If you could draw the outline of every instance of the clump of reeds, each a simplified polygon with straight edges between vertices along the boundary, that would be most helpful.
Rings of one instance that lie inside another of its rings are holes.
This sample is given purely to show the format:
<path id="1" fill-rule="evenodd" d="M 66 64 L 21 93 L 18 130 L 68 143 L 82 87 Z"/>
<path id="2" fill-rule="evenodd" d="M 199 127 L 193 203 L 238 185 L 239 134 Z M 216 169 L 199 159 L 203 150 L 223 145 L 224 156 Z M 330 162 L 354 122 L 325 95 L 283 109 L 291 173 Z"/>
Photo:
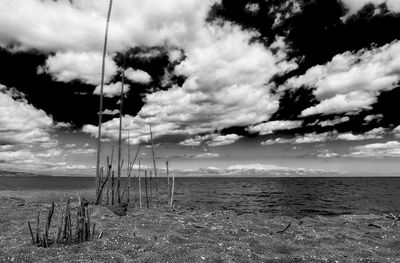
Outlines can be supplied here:
<path id="1" fill-rule="evenodd" d="M 96 238 L 95 229 L 96 224 L 91 224 L 90 217 L 91 210 L 87 200 L 78 197 L 79 201 L 75 209 L 77 213 L 73 213 L 73 208 L 71 205 L 69 198 L 62 210 L 61 208 L 59 219 L 55 227 L 57 230 L 55 235 L 51 237 L 50 232 L 52 219 L 55 212 L 55 206 L 53 201 L 47 215 L 44 231 L 40 231 L 40 211 L 37 212 L 36 233 L 32 230 L 30 222 L 28 220 L 28 225 L 33 245 L 46 248 L 58 244 L 76 244 L 91 240 Z M 101 234 L 96 237 L 101 238 Z M 72 219 L 75 215 L 75 220 Z"/>

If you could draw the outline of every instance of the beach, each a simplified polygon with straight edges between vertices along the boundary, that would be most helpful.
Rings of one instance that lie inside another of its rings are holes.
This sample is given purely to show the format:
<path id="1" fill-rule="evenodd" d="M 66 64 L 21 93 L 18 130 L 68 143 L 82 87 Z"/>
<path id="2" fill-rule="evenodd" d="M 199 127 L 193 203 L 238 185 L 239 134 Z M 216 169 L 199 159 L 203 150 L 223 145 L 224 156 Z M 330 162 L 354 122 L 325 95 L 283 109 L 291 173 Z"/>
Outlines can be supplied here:
<path id="1" fill-rule="evenodd" d="M 57 190 L 19 190 L 7 191 L 0 191 L 0 262 L 400 262 L 400 225 L 384 215 L 373 215 L 307 216 L 299 218 L 287 216 L 269 216 L 264 213 L 253 212 L 240 214 L 227 210 L 211 210 L 176 206 L 172 209 L 164 204 L 157 205 L 153 203 L 150 209 L 129 206 L 126 216 L 117 216 L 108 207 L 91 205 L 92 209 L 91 220 L 96 223 L 96 236 L 101 234 L 101 238 L 75 245 L 59 245 L 43 248 L 32 245 L 27 222 L 36 222 L 37 210 L 41 211 L 41 222 L 44 222 L 51 201 L 56 201 L 55 216 L 53 222 L 57 222 L 57 213 L 61 208 L 59 199 L 66 200 L 69 193 Z M 80 191 L 79 195 L 90 195 L 89 191 Z"/>

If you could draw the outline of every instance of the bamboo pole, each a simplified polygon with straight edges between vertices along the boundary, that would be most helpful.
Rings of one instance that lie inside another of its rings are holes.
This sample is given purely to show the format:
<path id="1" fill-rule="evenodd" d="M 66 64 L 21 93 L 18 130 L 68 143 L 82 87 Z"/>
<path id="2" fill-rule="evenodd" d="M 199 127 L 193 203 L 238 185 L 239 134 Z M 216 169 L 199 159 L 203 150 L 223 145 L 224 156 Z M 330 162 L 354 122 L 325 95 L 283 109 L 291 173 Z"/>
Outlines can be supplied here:
<path id="1" fill-rule="evenodd" d="M 35 241 L 31 226 L 29 221 L 28 220 L 28 225 L 30 233 L 32 240 L 32 244 L 35 244 Z"/>
<path id="2" fill-rule="evenodd" d="M 147 207 L 149 210 L 149 202 L 148 193 L 147 178 L 147 170 L 144 171 L 145 177 L 145 189 L 146 201 Z"/>
<path id="3" fill-rule="evenodd" d="M 113 0 L 110 0 L 108 9 L 106 25 L 104 41 L 103 52 L 102 61 L 101 76 L 100 89 L 99 110 L 99 118 L 98 131 L 97 152 L 96 173 L 96 182 L 98 182 L 99 172 L 100 168 L 101 148 L 101 128 L 102 122 L 103 100 L 103 91 L 104 85 L 105 65 L 105 61 L 107 46 L 108 35 L 110 16 L 111 16 L 112 4 Z M 98 189 L 98 185 L 96 185 L 96 189 Z"/>
<path id="4" fill-rule="evenodd" d="M 152 172 L 150 169 L 149 174 L 149 185 L 150 197 L 150 201 L 154 200 L 153 199 L 152 190 Z"/>
<path id="5" fill-rule="evenodd" d="M 156 196 L 157 203 L 159 202 L 158 189 L 158 181 L 156 165 L 155 158 L 154 150 L 153 139 L 151 125 L 150 123 L 150 130 L 151 146 L 152 151 L 153 165 L 155 177 Z"/>
<path id="6" fill-rule="evenodd" d="M 142 208 L 142 200 L 141 196 L 142 198 L 141 187 L 141 157 L 139 160 L 138 178 L 138 185 L 139 201 L 139 206 L 141 210 Z"/>
<path id="7" fill-rule="evenodd" d="M 113 188 L 115 187 L 114 182 L 114 171 L 112 171 L 111 184 L 111 205 L 114 205 L 115 189 Z"/>
<path id="8" fill-rule="evenodd" d="M 128 177 L 127 182 L 128 187 L 127 190 L 127 203 L 129 203 L 130 189 L 130 182 L 131 172 L 133 164 L 131 166 L 130 159 L 130 150 L 131 152 L 130 143 L 130 135 L 128 130 L 128 159 L 127 176 Z"/>
<path id="9" fill-rule="evenodd" d="M 169 202 L 170 198 L 170 187 L 169 168 L 168 159 L 166 162 L 167 179 L 167 203 Z"/>
<path id="10" fill-rule="evenodd" d="M 120 104 L 119 124 L 119 130 L 118 149 L 118 162 L 117 181 L 117 195 L 118 203 L 121 203 L 121 191 L 120 193 L 121 175 L 122 165 L 120 165 L 121 157 L 122 130 L 122 116 L 124 93 L 124 69 L 122 69 L 122 81 L 121 85 Z M 128 163 L 129 165 L 129 161 L 128 159 Z"/>
<path id="11" fill-rule="evenodd" d="M 172 173 L 172 180 L 171 191 L 170 206 L 171 207 L 173 206 L 174 190 L 174 183 L 175 185 L 174 180 L 174 173 Z"/>

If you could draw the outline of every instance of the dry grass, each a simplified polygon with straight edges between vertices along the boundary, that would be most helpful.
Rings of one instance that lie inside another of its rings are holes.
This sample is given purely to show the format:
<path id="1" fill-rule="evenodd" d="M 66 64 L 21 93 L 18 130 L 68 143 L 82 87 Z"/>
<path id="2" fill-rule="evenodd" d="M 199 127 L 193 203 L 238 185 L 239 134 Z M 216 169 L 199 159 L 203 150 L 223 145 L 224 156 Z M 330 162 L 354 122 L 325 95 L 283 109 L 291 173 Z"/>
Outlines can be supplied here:
<path id="1" fill-rule="evenodd" d="M 230 212 L 179 209 L 173 210 L 166 207 L 156 210 L 129 210 L 127 216 L 118 217 L 107 208 L 99 206 L 94 207 L 91 219 L 96 223 L 96 228 L 104 233 L 101 239 L 70 246 L 58 246 L 45 249 L 32 246 L 26 222 L 35 219 L 38 206 L 45 216 L 50 200 L 36 198 L 27 199 L 40 194 L 40 192 L 0 192 L 0 262 L 178 262 L 400 262 L 400 226 L 396 224 L 392 225 L 393 220 L 381 216 L 369 215 L 360 216 L 352 215 L 333 217 L 319 217 L 296 219 L 288 217 L 279 217 L 269 218 L 262 214 L 251 214 L 237 215 Z M 290 222 L 290 226 L 284 233 L 276 233 L 286 228 Z"/>

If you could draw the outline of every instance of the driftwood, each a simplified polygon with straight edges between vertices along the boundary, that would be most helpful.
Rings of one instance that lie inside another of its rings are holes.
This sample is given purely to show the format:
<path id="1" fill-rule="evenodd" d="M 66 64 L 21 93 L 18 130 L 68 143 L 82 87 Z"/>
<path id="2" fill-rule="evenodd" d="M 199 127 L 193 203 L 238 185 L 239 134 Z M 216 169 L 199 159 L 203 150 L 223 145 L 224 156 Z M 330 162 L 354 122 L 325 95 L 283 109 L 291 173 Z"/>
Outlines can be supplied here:
<path id="1" fill-rule="evenodd" d="M 290 225 L 291 227 L 291 221 L 284 229 L 276 232 L 277 233 L 281 234 L 284 233 L 288 228 L 289 230 Z"/>

